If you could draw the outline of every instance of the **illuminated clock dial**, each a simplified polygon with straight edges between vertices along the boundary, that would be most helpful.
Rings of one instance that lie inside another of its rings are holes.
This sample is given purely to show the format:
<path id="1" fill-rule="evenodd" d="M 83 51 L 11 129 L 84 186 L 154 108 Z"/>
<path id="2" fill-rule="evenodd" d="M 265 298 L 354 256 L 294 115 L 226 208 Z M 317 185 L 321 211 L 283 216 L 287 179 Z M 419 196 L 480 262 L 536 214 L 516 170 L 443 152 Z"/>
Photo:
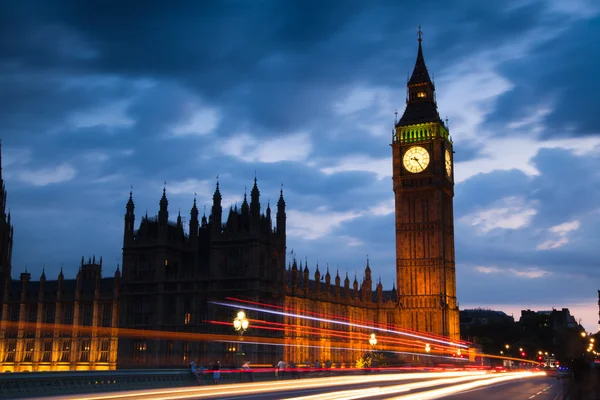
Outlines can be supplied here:
<path id="1" fill-rule="evenodd" d="M 452 165 L 451 154 L 449 150 L 447 148 L 445 151 L 445 166 L 448 178 L 449 176 L 450 178 L 452 171 Z"/>
<path id="2" fill-rule="evenodd" d="M 427 150 L 420 146 L 413 146 L 408 149 L 405 153 L 403 159 L 403 163 L 406 170 L 412 173 L 417 173 L 421 172 L 426 169 L 429 164 L 430 160 L 430 156 Z"/>

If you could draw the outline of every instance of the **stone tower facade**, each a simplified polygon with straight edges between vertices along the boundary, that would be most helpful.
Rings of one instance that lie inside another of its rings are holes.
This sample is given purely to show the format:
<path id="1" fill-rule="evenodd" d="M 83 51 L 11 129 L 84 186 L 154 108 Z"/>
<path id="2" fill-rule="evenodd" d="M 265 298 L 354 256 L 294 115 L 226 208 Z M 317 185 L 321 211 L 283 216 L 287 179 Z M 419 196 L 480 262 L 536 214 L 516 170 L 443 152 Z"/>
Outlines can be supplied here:
<path id="1" fill-rule="evenodd" d="M 447 125 L 441 120 L 437 108 L 434 84 L 429 76 L 423 55 L 420 30 L 418 52 L 414 70 L 407 84 L 406 108 L 400 120 L 396 122 L 392 137 L 393 185 L 395 196 L 396 263 L 398 299 L 403 328 L 440 335 L 448 336 L 453 340 L 459 340 L 459 317 L 456 293 L 453 202 L 454 191 L 453 144 Z"/>
<path id="2" fill-rule="evenodd" d="M 286 216 L 283 190 L 280 191 L 274 221 L 269 203 L 265 209 L 261 209 L 259 189 L 255 178 L 249 197 L 245 194 L 241 207 L 231 207 L 225 220 L 222 205 L 222 197 L 218 182 L 214 191 L 211 213 L 200 217 L 195 198 L 191 209 L 187 234 L 181 214 L 177 215 L 176 221 L 169 220 L 167 189 L 163 190 L 156 217 L 142 216 L 139 229 L 135 230 L 134 200 L 131 193 L 125 208 L 120 321 L 120 328 L 208 334 L 230 334 L 234 332 L 231 323 L 235 313 L 230 309 L 216 306 L 210 302 L 234 298 L 282 307 L 285 299 Z M 163 367 L 185 364 L 192 360 L 208 363 L 218 360 L 233 365 L 239 362 L 240 347 L 238 343 L 187 341 L 173 336 L 168 340 L 156 340 L 149 337 L 123 338 L 119 341 L 118 368 Z M 281 350 L 274 346 L 248 345 L 243 349 L 254 362 L 270 362 L 280 356 Z M 283 323 L 281 316 L 268 315 L 263 318 L 269 323 Z M 283 333 L 268 332 L 258 334 L 282 337 Z"/>

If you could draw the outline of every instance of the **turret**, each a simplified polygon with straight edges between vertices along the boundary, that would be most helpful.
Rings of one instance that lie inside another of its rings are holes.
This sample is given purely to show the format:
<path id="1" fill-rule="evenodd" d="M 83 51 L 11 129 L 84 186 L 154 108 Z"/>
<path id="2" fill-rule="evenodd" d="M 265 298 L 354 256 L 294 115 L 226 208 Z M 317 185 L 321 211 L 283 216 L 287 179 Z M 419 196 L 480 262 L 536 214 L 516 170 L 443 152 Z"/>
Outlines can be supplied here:
<path id="1" fill-rule="evenodd" d="M 341 292 L 340 283 L 341 280 L 339 274 L 339 270 L 336 271 L 335 286 L 335 296 L 338 297 L 340 296 L 340 290 Z"/>
<path id="2" fill-rule="evenodd" d="M 206 206 L 204 206 L 204 211 L 201 224 L 202 228 L 206 228 L 208 225 L 208 223 L 206 215 Z"/>
<path id="3" fill-rule="evenodd" d="M 0 144 L 0 288 L 3 287 L 5 280 L 11 281 L 12 250 L 13 246 L 14 228 L 11 224 L 11 215 L 9 210 L 6 214 L 7 194 L 2 174 L 1 149 L 1 141 Z"/>
<path id="4" fill-rule="evenodd" d="M 183 227 L 182 224 L 182 220 L 180 210 L 179 208 L 178 213 L 177 222 L 177 226 L 178 228 L 182 228 Z"/>
<path id="5" fill-rule="evenodd" d="M 160 228 L 161 227 L 165 230 L 168 224 L 168 200 L 166 194 L 166 183 L 163 189 L 163 193 L 161 199 L 159 203 L 160 208 L 159 209 L 158 220 Z"/>
<path id="6" fill-rule="evenodd" d="M 198 235 L 199 229 L 199 223 L 198 216 L 199 214 L 196 202 L 196 197 L 194 197 L 193 204 L 193 205 L 190 212 L 189 233 L 190 237 L 195 237 Z M 203 218 L 205 219 L 205 215 Z"/>
<path id="7" fill-rule="evenodd" d="M 280 193 L 280 197 L 277 204 L 277 234 L 281 236 L 286 236 L 286 216 L 285 207 L 286 205 L 283 196 L 283 191 L 281 188 Z"/>
<path id="8" fill-rule="evenodd" d="M 26 268 L 25 272 L 20 274 L 21 286 L 21 303 L 25 303 L 27 298 L 27 294 L 29 283 L 31 279 L 31 274 L 27 272 Z"/>
<path id="9" fill-rule="evenodd" d="M 378 303 L 383 303 L 383 293 L 382 295 L 383 290 L 383 286 L 381 280 L 381 278 L 379 278 L 379 281 L 376 290 L 377 295 L 377 299 Z"/>
<path id="10" fill-rule="evenodd" d="M 244 229 L 249 229 L 250 215 L 249 205 L 247 199 L 247 195 L 245 191 L 244 196 L 244 198 L 241 207 L 241 217 L 242 225 Z"/>
<path id="11" fill-rule="evenodd" d="M 354 292 L 353 295 L 355 300 L 358 299 L 358 293 L 359 285 L 357 280 L 356 273 L 355 275 L 353 284 L 353 288 Z"/>
<path id="12" fill-rule="evenodd" d="M 40 302 L 43 302 L 45 293 L 46 277 L 45 272 L 45 268 L 44 268 L 40 277 L 40 283 L 38 297 Z"/>
<path id="13" fill-rule="evenodd" d="M 121 275 L 118 263 L 117 266 L 114 276 L 114 288 L 115 298 L 118 298 L 120 289 L 120 283 Z"/>
<path id="14" fill-rule="evenodd" d="M 215 191 L 213 195 L 213 201 L 210 224 L 211 226 L 211 231 L 216 232 L 220 232 L 222 223 L 222 209 L 221 205 L 222 197 L 219 188 L 219 183 L 217 179 L 216 187 Z"/>
<path id="15" fill-rule="evenodd" d="M 56 295 L 57 297 L 57 302 L 60 302 L 62 298 L 64 281 L 63 267 L 61 265 L 61 268 L 58 276 L 57 289 Z"/>
<path id="16" fill-rule="evenodd" d="M 129 199 L 126 205 L 126 211 L 124 221 L 125 219 L 124 230 L 124 235 L 123 246 L 126 247 L 132 244 L 134 235 L 134 229 L 135 217 L 134 210 L 135 206 L 132 197 L 132 191 L 131 189 Z"/>
<path id="17" fill-rule="evenodd" d="M 315 284 L 315 291 L 318 295 L 320 292 L 320 279 L 321 275 L 320 275 L 318 263 L 317 262 L 316 269 L 316 270 L 314 274 Z"/>
<path id="18" fill-rule="evenodd" d="M 297 287 L 297 283 L 298 269 L 297 264 L 295 259 L 294 259 L 291 270 L 292 272 L 292 287 L 294 292 L 296 291 Z"/>
<path id="19" fill-rule="evenodd" d="M 252 189 L 251 192 L 250 215 L 252 216 L 253 221 L 258 221 L 258 220 L 260 216 L 260 202 L 259 198 L 260 196 L 260 192 L 257 185 L 257 179 L 255 176 L 254 180 L 254 184 Z"/>
<path id="20" fill-rule="evenodd" d="M 268 203 L 266 211 L 266 223 L 268 227 L 268 232 L 271 233 L 272 233 L 273 229 L 272 223 L 271 210 L 270 205 L 270 201 L 268 201 Z"/>
<path id="21" fill-rule="evenodd" d="M 367 257 L 367 262 L 365 270 L 365 277 L 364 279 L 362 288 L 363 292 L 363 301 L 372 301 L 372 286 L 371 271 L 369 263 L 369 259 Z"/>
<path id="22" fill-rule="evenodd" d="M 305 264 L 305 267 L 303 271 L 303 286 L 305 293 L 305 295 L 307 295 L 309 290 L 309 271 L 307 261 Z"/>
<path id="23" fill-rule="evenodd" d="M 344 282 L 344 296 L 347 300 L 349 298 L 350 294 L 350 282 L 347 271 L 346 273 L 346 276 Z"/>
<path id="24" fill-rule="evenodd" d="M 327 266 L 325 278 L 325 287 L 324 292 L 328 294 L 328 296 L 331 292 L 331 276 L 329 271 L 329 267 Z"/>

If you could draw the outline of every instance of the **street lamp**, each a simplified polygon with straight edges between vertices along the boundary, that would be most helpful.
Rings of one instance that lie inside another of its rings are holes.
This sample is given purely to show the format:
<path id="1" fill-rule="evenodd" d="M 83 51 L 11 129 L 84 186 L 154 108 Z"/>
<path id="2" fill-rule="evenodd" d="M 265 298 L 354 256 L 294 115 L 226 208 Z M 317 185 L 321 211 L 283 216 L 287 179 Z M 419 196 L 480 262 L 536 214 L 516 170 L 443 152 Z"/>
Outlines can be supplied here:
<path id="1" fill-rule="evenodd" d="M 371 356 L 370 367 L 373 367 L 373 361 L 374 349 L 377 343 L 377 341 L 375 333 L 370 334 L 369 343 L 371 346 Z"/>
<path id="2" fill-rule="evenodd" d="M 426 353 L 429 353 L 431 350 L 430 346 L 428 343 L 425 345 L 425 349 Z"/>
<path id="3" fill-rule="evenodd" d="M 240 336 L 242 336 L 244 332 L 248 329 L 249 323 L 249 322 L 244 311 L 239 311 L 236 317 L 233 322 L 234 329 L 239 332 Z"/>
<path id="4" fill-rule="evenodd" d="M 588 334 L 584 331 L 581 332 L 581 337 L 585 338 L 587 335 Z"/>
<path id="5" fill-rule="evenodd" d="M 236 317 L 233 321 L 233 325 L 234 329 L 238 332 L 240 337 L 239 339 L 242 340 L 243 333 L 247 330 L 249 326 L 249 322 L 244 311 L 239 311 Z M 239 343 L 239 350 L 238 354 L 240 357 L 244 355 L 241 342 Z"/>
<path id="6" fill-rule="evenodd" d="M 369 343 L 372 347 L 376 346 L 377 342 L 376 336 L 373 332 L 370 336 Z"/>

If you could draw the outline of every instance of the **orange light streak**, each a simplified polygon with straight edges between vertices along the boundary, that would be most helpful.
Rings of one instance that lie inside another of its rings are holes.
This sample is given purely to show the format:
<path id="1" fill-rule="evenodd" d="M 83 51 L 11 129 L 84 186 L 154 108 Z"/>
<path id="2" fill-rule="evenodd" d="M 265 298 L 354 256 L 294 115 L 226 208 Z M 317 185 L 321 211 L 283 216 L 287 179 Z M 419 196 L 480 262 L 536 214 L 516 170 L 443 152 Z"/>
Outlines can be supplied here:
<path id="1" fill-rule="evenodd" d="M 387 325 L 382 323 L 378 323 L 371 321 L 350 318 L 345 316 L 333 314 L 327 314 L 298 309 L 297 308 L 287 307 L 252 301 L 231 297 L 227 297 L 224 299 L 228 300 L 270 308 L 279 309 L 285 312 L 289 312 L 300 313 L 326 319 L 330 319 L 347 322 L 351 322 L 366 325 L 370 325 L 376 328 L 387 330 Z M 407 329 L 397 329 L 399 332 L 408 333 L 434 339 L 450 341 L 448 336 L 420 332 Z M 461 340 L 457 341 L 452 341 L 453 343 L 466 345 L 471 344 L 471 342 Z"/>

